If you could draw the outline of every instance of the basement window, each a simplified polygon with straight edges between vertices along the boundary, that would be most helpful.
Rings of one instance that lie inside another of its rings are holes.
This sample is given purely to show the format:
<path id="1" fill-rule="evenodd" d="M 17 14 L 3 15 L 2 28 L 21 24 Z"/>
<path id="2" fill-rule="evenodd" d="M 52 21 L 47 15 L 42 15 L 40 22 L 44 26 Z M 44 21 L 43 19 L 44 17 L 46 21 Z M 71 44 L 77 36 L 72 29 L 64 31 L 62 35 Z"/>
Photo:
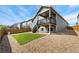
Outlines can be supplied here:
<path id="1" fill-rule="evenodd" d="M 41 28 L 41 31 L 44 31 L 44 28 Z"/>

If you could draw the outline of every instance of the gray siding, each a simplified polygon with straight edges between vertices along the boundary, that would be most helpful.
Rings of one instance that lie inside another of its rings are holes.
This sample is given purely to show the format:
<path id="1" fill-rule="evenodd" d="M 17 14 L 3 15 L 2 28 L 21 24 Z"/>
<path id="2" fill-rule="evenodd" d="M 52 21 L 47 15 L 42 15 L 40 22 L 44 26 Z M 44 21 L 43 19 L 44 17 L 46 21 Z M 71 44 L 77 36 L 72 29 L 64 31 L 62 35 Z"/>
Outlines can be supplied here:
<path id="1" fill-rule="evenodd" d="M 65 21 L 60 17 L 57 15 L 56 16 L 56 32 L 59 31 L 61 31 L 69 25 L 65 22 L 67 21 Z"/>

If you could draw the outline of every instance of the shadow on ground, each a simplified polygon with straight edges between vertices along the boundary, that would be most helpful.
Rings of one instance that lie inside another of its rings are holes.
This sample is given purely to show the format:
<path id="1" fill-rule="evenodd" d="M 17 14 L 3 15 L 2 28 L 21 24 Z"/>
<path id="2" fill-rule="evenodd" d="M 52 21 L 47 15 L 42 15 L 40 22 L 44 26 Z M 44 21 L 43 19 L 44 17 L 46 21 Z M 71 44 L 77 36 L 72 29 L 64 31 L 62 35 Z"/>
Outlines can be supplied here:
<path id="1" fill-rule="evenodd" d="M 4 35 L 0 44 L 0 53 L 11 53 L 12 51 L 9 41 L 7 35 Z"/>
<path id="2" fill-rule="evenodd" d="M 78 36 L 74 29 L 72 28 L 70 29 L 66 29 L 60 32 L 55 33 L 57 34 L 62 35 L 66 34 L 64 35 L 71 35 Z"/>

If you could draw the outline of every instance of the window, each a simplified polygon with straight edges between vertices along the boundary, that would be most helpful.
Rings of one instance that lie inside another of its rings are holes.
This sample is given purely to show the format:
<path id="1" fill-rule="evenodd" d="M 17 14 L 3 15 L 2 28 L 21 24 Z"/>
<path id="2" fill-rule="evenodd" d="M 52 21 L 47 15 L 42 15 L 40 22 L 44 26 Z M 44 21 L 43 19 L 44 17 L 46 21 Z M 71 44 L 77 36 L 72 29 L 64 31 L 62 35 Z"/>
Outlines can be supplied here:
<path id="1" fill-rule="evenodd" d="M 51 31 L 53 31 L 53 28 L 50 28 Z M 49 27 L 48 30 L 49 32 Z"/>
<path id="2" fill-rule="evenodd" d="M 43 27 L 42 29 L 41 27 L 41 31 L 44 31 Z"/>
<path id="3" fill-rule="evenodd" d="M 53 31 L 53 28 L 51 28 L 51 31 Z"/>

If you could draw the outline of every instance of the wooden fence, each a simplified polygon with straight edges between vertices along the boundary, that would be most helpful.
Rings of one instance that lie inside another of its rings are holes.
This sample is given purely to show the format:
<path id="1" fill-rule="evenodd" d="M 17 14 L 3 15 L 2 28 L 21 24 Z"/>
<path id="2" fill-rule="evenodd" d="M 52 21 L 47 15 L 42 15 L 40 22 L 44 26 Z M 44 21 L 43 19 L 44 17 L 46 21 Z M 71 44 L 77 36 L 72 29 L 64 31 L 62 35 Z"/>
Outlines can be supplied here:
<path id="1" fill-rule="evenodd" d="M 20 29 L 16 28 L 18 29 L 11 28 L 10 29 L 6 29 L 6 33 L 10 32 L 10 34 L 12 34 L 24 32 L 30 32 L 32 30 L 29 28 L 22 28 Z"/>
<path id="2" fill-rule="evenodd" d="M 75 30 L 79 31 L 79 25 L 77 26 L 67 27 L 68 30 Z"/>
<path id="3" fill-rule="evenodd" d="M 79 31 L 79 25 L 75 26 L 73 26 L 73 29 Z"/>
<path id="4" fill-rule="evenodd" d="M 74 30 L 73 27 L 67 27 L 68 30 Z"/>
<path id="5" fill-rule="evenodd" d="M 0 29 L 0 42 L 1 42 L 3 37 L 6 33 L 6 30 L 4 29 Z"/>
<path id="6" fill-rule="evenodd" d="M 10 34 L 20 33 L 25 32 L 30 32 L 32 30 L 29 28 L 22 28 L 20 29 L 16 28 L 18 29 L 10 28 L 8 29 L 1 29 L 0 32 L 0 42 L 1 42 L 4 35 L 9 33 L 7 32 L 10 32 Z"/>

